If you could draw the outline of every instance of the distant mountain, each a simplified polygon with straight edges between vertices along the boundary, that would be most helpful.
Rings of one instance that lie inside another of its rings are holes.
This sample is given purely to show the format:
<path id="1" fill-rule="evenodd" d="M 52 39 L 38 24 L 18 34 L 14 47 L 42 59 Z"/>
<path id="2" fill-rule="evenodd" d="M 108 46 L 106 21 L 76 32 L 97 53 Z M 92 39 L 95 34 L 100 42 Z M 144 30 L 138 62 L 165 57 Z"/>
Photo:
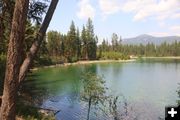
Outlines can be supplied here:
<path id="1" fill-rule="evenodd" d="M 136 45 L 141 44 L 145 45 L 149 43 L 154 43 L 155 45 L 159 45 L 164 42 L 171 43 L 175 42 L 176 41 L 180 41 L 180 36 L 171 36 L 161 37 L 157 37 L 145 34 L 141 35 L 140 35 L 136 37 L 132 38 L 122 39 L 122 44 L 131 44 Z"/>

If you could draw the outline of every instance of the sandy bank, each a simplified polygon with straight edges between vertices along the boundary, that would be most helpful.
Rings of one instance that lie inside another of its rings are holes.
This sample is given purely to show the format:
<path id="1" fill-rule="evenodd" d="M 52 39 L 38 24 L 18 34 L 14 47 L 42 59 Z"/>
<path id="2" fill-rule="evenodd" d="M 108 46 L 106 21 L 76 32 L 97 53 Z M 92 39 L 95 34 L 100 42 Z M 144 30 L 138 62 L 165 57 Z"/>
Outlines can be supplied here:
<path id="1" fill-rule="evenodd" d="M 147 59 L 145 58 L 150 59 L 148 58 L 153 59 L 180 59 L 180 56 L 168 56 L 164 57 L 142 57 L 143 59 Z"/>
<path id="2" fill-rule="evenodd" d="M 63 66 L 78 65 L 90 64 L 97 63 L 104 63 L 119 62 L 132 62 L 137 60 L 135 59 L 130 59 L 128 60 L 100 60 L 86 61 L 80 61 L 73 63 L 69 63 L 59 64 L 47 66 L 40 67 L 36 67 L 30 70 L 33 70 L 31 71 L 38 70 L 40 68 L 50 68 Z"/>

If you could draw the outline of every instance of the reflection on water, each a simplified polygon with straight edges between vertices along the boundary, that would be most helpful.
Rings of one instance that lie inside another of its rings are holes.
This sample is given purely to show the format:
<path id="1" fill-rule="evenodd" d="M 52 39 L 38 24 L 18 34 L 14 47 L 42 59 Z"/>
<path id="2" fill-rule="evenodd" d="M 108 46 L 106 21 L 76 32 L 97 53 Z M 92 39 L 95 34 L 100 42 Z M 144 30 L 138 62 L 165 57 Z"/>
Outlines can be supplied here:
<path id="1" fill-rule="evenodd" d="M 55 116 L 59 120 L 63 119 L 66 120 L 78 120 L 80 119 L 85 120 L 87 113 L 87 104 L 80 100 L 80 93 L 82 86 L 80 79 L 83 72 L 90 71 L 99 75 L 103 75 L 106 82 L 106 86 L 108 87 L 108 94 L 115 96 L 119 96 L 123 95 L 127 100 L 127 102 L 131 107 L 135 113 L 138 117 L 138 120 L 143 120 L 144 116 L 148 120 L 158 120 L 158 117 L 164 117 L 164 107 L 168 105 L 176 105 L 176 101 L 178 98 L 177 92 L 178 84 L 180 81 L 180 63 L 176 61 L 166 62 L 158 61 L 148 62 L 142 61 L 144 62 L 120 63 L 108 63 L 85 65 L 70 66 L 55 68 L 41 69 L 33 73 L 32 77 L 37 79 L 33 82 L 29 82 L 30 86 L 36 86 L 38 88 L 44 88 L 46 96 L 42 103 L 42 107 L 51 108 L 58 110 L 62 110 Z M 92 114 L 91 119 L 111 119 L 104 114 L 100 114 L 99 113 L 97 117 L 96 114 Z M 40 94 L 34 98 L 41 96 Z M 31 90 L 36 89 L 32 87 Z"/>
<path id="2" fill-rule="evenodd" d="M 47 96 L 49 96 L 49 93 L 45 86 L 49 83 L 37 80 L 38 76 L 37 74 L 29 74 L 27 78 L 28 80 L 23 81 L 21 86 L 20 87 L 18 96 L 19 100 L 19 102 L 26 102 L 23 104 L 28 105 L 32 105 L 32 104 L 36 106 L 38 106 L 42 105 L 43 100 L 46 99 Z M 45 84 L 44 85 L 44 86 L 41 85 Z M 54 80 L 53 82 L 55 82 Z"/>

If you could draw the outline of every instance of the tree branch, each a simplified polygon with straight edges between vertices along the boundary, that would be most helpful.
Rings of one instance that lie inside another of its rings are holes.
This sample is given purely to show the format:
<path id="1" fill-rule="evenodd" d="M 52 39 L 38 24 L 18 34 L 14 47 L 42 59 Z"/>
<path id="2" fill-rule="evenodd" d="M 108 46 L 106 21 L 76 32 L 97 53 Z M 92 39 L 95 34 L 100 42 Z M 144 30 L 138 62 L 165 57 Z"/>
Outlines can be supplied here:
<path id="1" fill-rule="evenodd" d="M 41 27 L 37 35 L 36 36 L 35 40 L 32 45 L 28 53 L 27 52 L 27 56 L 23 62 L 23 64 L 21 66 L 19 76 L 19 82 L 20 84 L 22 80 L 23 81 L 26 75 L 30 65 L 32 62 L 36 54 L 37 53 L 42 41 L 43 41 L 43 39 L 45 35 L 50 22 L 52 18 L 53 14 L 55 10 L 59 0 L 52 0 L 46 15 L 43 22 Z"/>
<path id="2" fill-rule="evenodd" d="M 61 110 L 54 109 L 46 108 L 38 107 L 32 106 L 37 109 L 42 110 L 41 112 L 43 113 L 47 111 L 50 112 L 51 112 L 55 115 L 61 111 Z"/>

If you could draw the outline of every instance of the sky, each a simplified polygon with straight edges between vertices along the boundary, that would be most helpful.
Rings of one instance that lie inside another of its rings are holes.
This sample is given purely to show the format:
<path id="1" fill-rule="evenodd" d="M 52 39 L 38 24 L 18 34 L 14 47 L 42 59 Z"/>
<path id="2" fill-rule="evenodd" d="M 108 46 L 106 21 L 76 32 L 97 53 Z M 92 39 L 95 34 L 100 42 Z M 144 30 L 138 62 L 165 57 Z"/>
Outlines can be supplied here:
<path id="1" fill-rule="evenodd" d="M 147 34 L 157 36 L 170 36 L 175 35 L 180 36 L 180 0 L 59 0 L 59 2 L 50 24 L 48 30 L 56 30 L 62 33 L 66 33 L 69 29 L 72 19 L 75 23 L 76 27 L 78 27 L 81 31 L 83 24 L 86 25 L 87 19 L 90 17 L 93 21 L 94 28 L 95 34 L 99 37 L 100 41 L 104 38 L 111 38 L 112 33 L 116 33 L 123 38 L 128 38 L 137 36 L 143 34 Z"/>

